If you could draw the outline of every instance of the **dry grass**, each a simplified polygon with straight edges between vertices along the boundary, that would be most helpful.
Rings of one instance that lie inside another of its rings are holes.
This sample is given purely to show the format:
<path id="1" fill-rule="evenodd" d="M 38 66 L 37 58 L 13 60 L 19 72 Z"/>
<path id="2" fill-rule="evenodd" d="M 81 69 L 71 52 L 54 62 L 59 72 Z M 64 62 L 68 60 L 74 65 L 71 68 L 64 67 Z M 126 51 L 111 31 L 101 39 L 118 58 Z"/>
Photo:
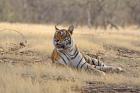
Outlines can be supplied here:
<path id="1" fill-rule="evenodd" d="M 0 30 L 5 29 L 11 29 L 19 31 L 25 36 L 28 41 L 28 45 L 24 48 L 17 51 L 29 50 L 35 52 L 30 54 L 18 55 L 14 53 L 4 54 L 6 55 L 0 55 L 1 57 L 5 56 L 7 61 L 2 61 L 0 58 L 0 93 L 72 93 L 79 92 L 80 87 L 84 86 L 86 81 L 99 81 L 107 83 L 115 84 L 119 84 L 140 85 L 140 73 L 139 75 L 140 67 L 140 59 L 138 58 L 131 59 L 117 56 L 116 53 L 117 51 L 113 48 L 122 48 L 132 50 L 137 52 L 135 53 L 140 53 L 140 31 L 132 27 L 124 29 L 120 29 L 119 31 L 115 30 L 109 30 L 111 29 L 105 30 L 100 29 L 96 30 L 94 29 L 89 29 L 86 27 L 80 27 L 76 28 L 73 36 L 79 47 L 81 51 L 85 51 L 90 54 L 94 54 L 100 52 L 105 53 L 104 60 L 108 63 L 118 66 L 122 66 L 127 72 L 123 74 L 109 74 L 103 77 L 95 76 L 94 74 L 88 73 L 84 71 L 79 71 L 66 67 L 58 67 L 54 65 L 50 64 L 50 59 L 47 58 L 50 57 L 53 47 L 52 40 L 54 32 L 54 25 L 46 25 L 24 24 L 20 24 L 0 23 Z M 17 33 L 9 31 L 0 31 L 0 44 L 3 48 L 7 49 L 11 42 L 16 43 L 22 40 L 22 39 Z M 41 63 L 36 63 L 33 61 L 41 59 Z M 12 63 L 11 60 L 15 62 L 16 60 L 16 64 Z"/>

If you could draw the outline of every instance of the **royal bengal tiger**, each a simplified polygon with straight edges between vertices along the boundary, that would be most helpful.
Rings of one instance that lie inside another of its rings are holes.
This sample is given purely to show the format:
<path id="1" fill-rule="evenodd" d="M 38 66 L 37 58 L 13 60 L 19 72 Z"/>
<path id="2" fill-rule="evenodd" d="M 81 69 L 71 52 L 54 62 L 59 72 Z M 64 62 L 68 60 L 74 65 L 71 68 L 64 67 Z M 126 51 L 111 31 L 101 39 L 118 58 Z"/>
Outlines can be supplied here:
<path id="1" fill-rule="evenodd" d="M 72 37 L 73 32 L 74 28 L 74 26 L 72 25 L 67 29 L 60 29 L 55 26 L 55 30 L 56 30 L 54 35 L 53 42 L 55 48 L 54 48 L 51 58 L 53 63 L 64 65 L 67 65 L 78 69 L 82 69 L 90 71 L 96 74 L 103 75 L 101 74 L 106 74 L 103 72 L 112 71 L 110 72 L 114 71 L 112 72 L 118 72 L 122 71 L 122 68 L 118 67 L 108 66 L 106 65 L 102 62 L 94 58 L 92 58 L 86 55 L 83 55 L 79 50 L 77 46 Z"/>

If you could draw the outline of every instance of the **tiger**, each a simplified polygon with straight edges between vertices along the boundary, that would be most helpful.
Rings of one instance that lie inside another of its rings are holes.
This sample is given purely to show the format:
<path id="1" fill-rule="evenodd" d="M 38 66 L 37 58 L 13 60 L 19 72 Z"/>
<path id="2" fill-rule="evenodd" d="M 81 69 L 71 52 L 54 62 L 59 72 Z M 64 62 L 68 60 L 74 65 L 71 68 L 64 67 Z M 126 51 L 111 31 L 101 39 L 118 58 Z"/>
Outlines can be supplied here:
<path id="1" fill-rule="evenodd" d="M 54 34 L 53 41 L 54 49 L 51 56 L 52 63 L 58 64 L 60 65 L 73 67 L 73 68 L 86 70 L 94 73 L 98 75 L 105 75 L 105 72 L 111 71 L 118 72 L 122 71 L 122 68 L 121 67 L 117 67 L 109 66 L 107 65 L 95 58 L 93 58 L 87 55 L 85 55 L 82 53 L 81 53 L 74 40 L 72 36 L 73 35 L 74 27 L 72 24 L 68 29 L 60 29 L 56 26 L 55 25 L 55 30 L 56 30 Z"/>

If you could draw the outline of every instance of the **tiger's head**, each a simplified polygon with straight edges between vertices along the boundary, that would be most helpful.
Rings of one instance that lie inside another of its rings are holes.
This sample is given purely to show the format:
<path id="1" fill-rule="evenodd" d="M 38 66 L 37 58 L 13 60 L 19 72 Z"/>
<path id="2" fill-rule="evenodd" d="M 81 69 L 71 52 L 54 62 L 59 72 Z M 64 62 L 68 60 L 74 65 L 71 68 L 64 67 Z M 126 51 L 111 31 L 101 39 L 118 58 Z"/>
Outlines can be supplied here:
<path id="1" fill-rule="evenodd" d="M 56 29 L 55 35 L 54 33 L 53 43 L 56 49 L 61 50 L 65 50 L 69 48 L 73 45 L 72 32 L 73 34 L 74 27 L 72 24 L 71 27 L 70 25 L 68 29 L 60 29 L 55 26 L 55 31 Z"/>

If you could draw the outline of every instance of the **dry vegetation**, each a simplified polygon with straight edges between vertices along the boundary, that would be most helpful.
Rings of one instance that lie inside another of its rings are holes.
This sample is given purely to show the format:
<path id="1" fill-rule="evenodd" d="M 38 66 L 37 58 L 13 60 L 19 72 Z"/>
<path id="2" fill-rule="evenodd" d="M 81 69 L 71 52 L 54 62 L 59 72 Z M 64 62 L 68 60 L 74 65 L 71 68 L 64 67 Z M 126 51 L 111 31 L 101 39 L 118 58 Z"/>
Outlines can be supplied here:
<path id="1" fill-rule="evenodd" d="M 138 0 L 90 0 L 80 1 L 82 0 L 42 0 L 38 1 L 32 0 L 0 0 L 0 11 L 1 15 L 0 17 L 0 21 L 5 22 L 15 22 L 34 23 L 41 23 L 68 24 L 83 25 L 87 25 L 90 27 L 94 26 L 94 27 L 98 28 L 98 27 L 106 29 L 106 28 L 109 24 L 111 28 L 119 29 L 118 28 L 119 26 L 124 27 L 134 24 L 140 27 L 140 5 L 140 1 Z"/>
<path id="2" fill-rule="evenodd" d="M 48 25 L 18 24 L 0 23 L 0 93 L 73 93 L 81 91 L 82 87 L 86 86 L 86 82 L 93 82 L 91 81 L 103 82 L 106 84 L 122 85 L 121 84 L 134 86 L 140 86 L 140 42 L 140 31 L 134 27 L 125 28 L 127 29 L 113 30 L 108 29 L 106 30 L 98 29 L 96 30 L 93 28 L 90 29 L 86 27 L 76 27 L 74 34 L 74 38 L 78 45 L 81 51 L 88 55 L 93 56 L 93 54 L 98 54 L 100 53 L 104 61 L 109 64 L 116 66 L 120 66 L 125 69 L 125 72 L 121 74 L 108 74 L 102 77 L 96 76 L 94 74 L 88 73 L 84 71 L 79 71 L 66 67 L 60 67 L 51 64 L 50 56 L 53 49 L 52 40 L 54 32 L 54 25 Z M 18 45 L 24 39 L 17 33 L 10 30 L 16 30 L 23 34 L 28 42 L 27 41 L 26 47 L 22 48 Z M 4 29 L 11 29 L 9 30 L 2 30 Z M 13 45 L 13 43 L 16 44 L 17 45 Z"/>

